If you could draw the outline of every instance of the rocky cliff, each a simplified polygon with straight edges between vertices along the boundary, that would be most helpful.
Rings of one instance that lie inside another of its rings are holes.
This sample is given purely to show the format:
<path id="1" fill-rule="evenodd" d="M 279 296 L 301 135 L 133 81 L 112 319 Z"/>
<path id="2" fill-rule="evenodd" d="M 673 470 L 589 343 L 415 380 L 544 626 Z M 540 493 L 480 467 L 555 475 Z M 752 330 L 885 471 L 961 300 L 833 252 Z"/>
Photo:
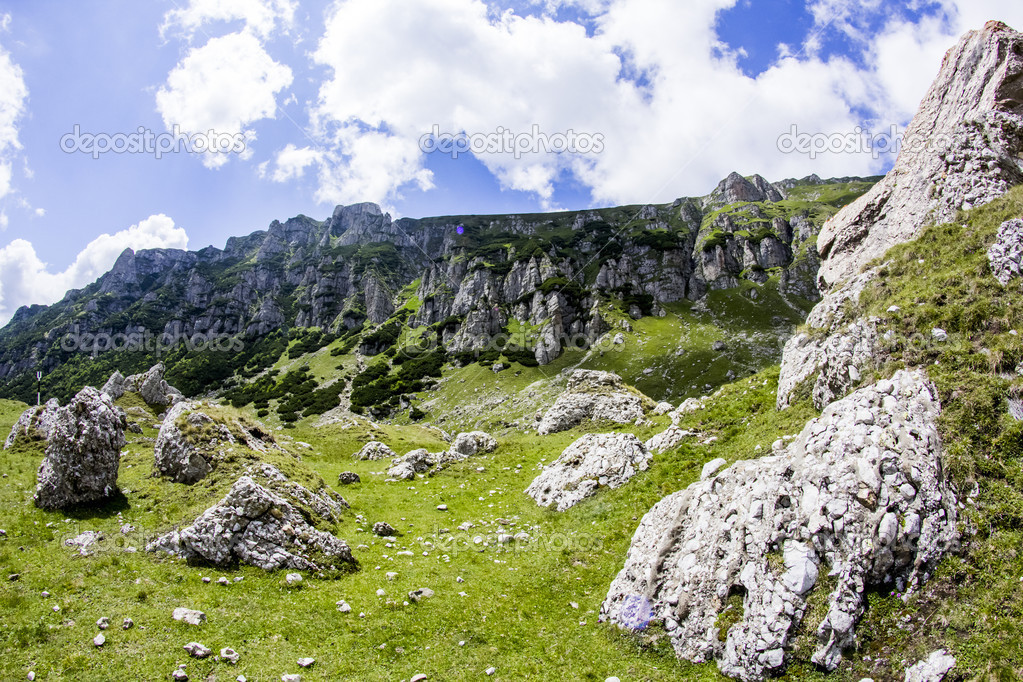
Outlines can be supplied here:
<path id="1" fill-rule="evenodd" d="M 746 280 L 762 284 L 775 277 L 782 294 L 804 301 L 817 299 L 813 278 L 818 262 L 814 243 L 819 226 L 842 205 L 868 189 L 872 180 L 822 181 L 816 177 L 774 185 L 758 175 L 747 178 L 733 172 L 707 197 L 683 199 L 667 204 L 533 215 L 469 216 L 393 220 L 374 204 L 341 205 L 323 222 L 301 215 L 245 237 L 231 238 L 223 249 L 124 251 L 111 270 L 85 289 L 69 291 L 58 304 L 21 309 L 0 333 L 0 381 L 25 384 L 37 368 L 47 373 L 74 358 L 117 346 L 146 349 L 199 337 L 203 344 L 230 344 L 232 339 L 256 340 L 297 328 L 320 328 L 335 334 L 370 332 L 393 322 L 391 331 L 361 341 L 362 351 L 370 356 L 386 349 L 396 329 L 430 327 L 449 352 L 478 351 L 510 325 L 529 330 L 538 341 L 529 349 L 541 365 L 558 357 L 567 337 L 593 341 L 611 328 L 600 307 L 611 303 L 633 318 L 659 314 L 663 305 L 702 298 L 708 291 L 731 288 Z"/>

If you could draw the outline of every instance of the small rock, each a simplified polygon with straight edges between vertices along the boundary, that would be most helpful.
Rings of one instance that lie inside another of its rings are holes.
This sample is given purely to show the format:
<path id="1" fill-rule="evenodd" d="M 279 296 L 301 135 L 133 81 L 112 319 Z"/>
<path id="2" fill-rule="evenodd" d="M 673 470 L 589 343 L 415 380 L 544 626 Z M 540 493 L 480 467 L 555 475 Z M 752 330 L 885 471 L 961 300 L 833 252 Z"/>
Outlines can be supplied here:
<path id="1" fill-rule="evenodd" d="M 344 600 L 339 600 L 336 604 L 338 611 L 344 613 L 348 613 L 352 610 L 350 605 Z"/>
<path id="2" fill-rule="evenodd" d="M 30 671 L 27 676 L 27 680 L 30 682 L 34 681 L 36 677 L 34 671 Z"/>
<path id="3" fill-rule="evenodd" d="M 189 677 L 185 671 L 181 669 L 177 669 L 172 672 L 171 676 L 174 681 L 179 682 L 187 682 L 189 679 Z"/>
<path id="4" fill-rule="evenodd" d="M 948 333 L 944 330 L 940 328 L 932 328 L 931 335 L 934 340 L 938 342 L 945 342 L 948 338 Z"/>
<path id="5" fill-rule="evenodd" d="M 429 588 L 420 588 L 420 589 L 413 591 L 408 594 L 409 600 L 413 602 L 418 602 L 423 599 L 427 599 L 432 598 L 435 594 L 433 590 Z"/>
<path id="6" fill-rule="evenodd" d="M 393 581 L 398 578 L 398 573 L 394 572 L 388 572 L 384 575 L 388 581 Z"/>
<path id="7" fill-rule="evenodd" d="M 373 533 L 381 537 L 392 537 L 397 535 L 396 529 L 386 522 L 378 522 L 373 525 L 372 529 Z"/>
<path id="8" fill-rule="evenodd" d="M 225 586 L 230 584 L 230 582 L 227 578 L 222 576 L 217 580 L 218 584 L 223 585 Z"/>
<path id="9" fill-rule="evenodd" d="M 382 589 L 378 589 L 377 591 L 376 589 L 376 594 L 378 597 L 382 597 L 386 596 L 386 592 Z"/>
<path id="10" fill-rule="evenodd" d="M 717 458 L 712 460 L 704 465 L 701 472 L 701 480 L 705 480 L 713 476 L 723 467 L 727 464 L 727 460 L 721 458 Z"/>
<path id="11" fill-rule="evenodd" d="M 282 682 L 301 682 L 302 678 L 301 675 L 295 674 L 286 674 L 281 676 Z"/>
<path id="12" fill-rule="evenodd" d="M 298 659 L 297 663 L 300 667 L 304 668 L 308 668 L 314 665 L 316 659 L 308 657 L 304 657 L 299 659 Z"/>
<path id="13" fill-rule="evenodd" d="M 447 511 L 449 507 L 445 504 L 441 504 L 435 508 L 439 511 Z"/>
<path id="14" fill-rule="evenodd" d="M 353 472 L 341 472 L 338 477 L 338 483 L 341 485 L 350 485 L 360 483 L 361 479 L 359 475 Z"/>
<path id="15" fill-rule="evenodd" d="M 101 630 L 105 630 L 109 628 L 110 621 L 108 617 L 102 617 L 96 621 L 97 627 Z"/>
<path id="16" fill-rule="evenodd" d="M 489 676 L 493 676 L 496 672 L 496 668 L 494 667 L 490 667 L 485 670 L 485 674 Z"/>
<path id="17" fill-rule="evenodd" d="M 193 610 L 182 607 L 179 607 L 173 610 L 172 617 L 174 620 L 183 622 L 190 625 L 199 625 L 206 620 L 206 614 L 197 610 Z"/>
<path id="18" fill-rule="evenodd" d="M 234 650 L 228 647 L 226 647 L 221 649 L 220 654 L 220 658 L 234 664 L 238 662 L 240 658 L 240 654 Z"/>
<path id="19" fill-rule="evenodd" d="M 96 636 L 93 640 L 94 647 L 102 647 L 106 641 L 105 636 L 101 633 Z"/>
<path id="20" fill-rule="evenodd" d="M 122 625 L 122 630 L 128 630 L 134 627 L 134 621 L 130 618 L 124 618 Z"/>
<path id="21" fill-rule="evenodd" d="M 14 573 L 15 574 L 11 574 L 8 576 L 8 580 L 12 582 L 17 581 L 20 579 L 20 574 Z"/>
<path id="22" fill-rule="evenodd" d="M 410 682 L 425 682 L 429 677 L 425 674 L 417 674 L 410 679 Z"/>
<path id="23" fill-rule="evenodd" d="M 291 585 L 300 584 L 303 580 L 301 574 L 295 573 L 288 573 L 285 578 L 286 584 Z"/>
<path id="24" fill-rule="evenodd" d="M 211 582 L 211 578 L 209 577 L 203 577 L 202 580 L 202 582 L 207 584 Z"/>
<path id="25" fill-rule="evenodd" d="M 191 642 L 183 646 L 183 649 L 193 657 L 199 659 L 204 659 L 211 655 L 212 650 L 197 642 Z"/>

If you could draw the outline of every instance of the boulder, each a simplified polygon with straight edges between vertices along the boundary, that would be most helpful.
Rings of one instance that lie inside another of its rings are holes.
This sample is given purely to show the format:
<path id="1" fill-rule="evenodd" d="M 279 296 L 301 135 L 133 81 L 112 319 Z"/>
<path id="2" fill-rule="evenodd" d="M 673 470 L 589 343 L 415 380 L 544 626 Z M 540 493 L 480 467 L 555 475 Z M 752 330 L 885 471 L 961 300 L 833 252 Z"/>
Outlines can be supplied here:
<path id="1" fill-rule="evenodd" d="M 220 502 L 207 510 L 188 526 L 161 536 L 147 546 L 147 552 L 162 551 L 189 559 L 205 561 L 220 566 L 240 562 L 268 570 L 287 569 L 317 571 L 326 570 L 328 564 L 353 566 L 357 564 L 347 544 L 342 540 L 313 526 L 310 521 L 314 518 L 324 523 L 335 523 L 348 505 L 341 497 L 325 488 L 316 493 L 290 481 L 276 468 L 265 464 L 254 468 L 238 479 Z"/>
<path id="2" fill-rule="evenodd" d="M 956 659 L 945 650 L 940 649 L 933 652 L 925 659 L 915 664 L 906 670 L 904 682 L 943 682 L 946 676 L 956 665 Z"/>
<path id="3" fill-rule="evenodd" d="M 555 504 L 558 511 L 564 511 L 596 492 L 601 487 L 619 488 L 638 472 L 646 470 L 652 458 L 650 451 L 632 434 L 611 433 L 607 434 L 587 434 L 566 448 L 558 459 L 547 467 L 530 485 L 525 492 L 541 506 L 548 507 Z"/>
<path id="4" fill-rule="evenodd" d="M 825 223 L 817 240 L 822 262 L 819 273 L 820 285 L 829 288 L 859 272 L 869 261 L 882 256 L 891 246 L 916 238 L 927 224 L 951 221 L 959 210 L 986 204 L 1023 181 L 1023 173 L 1017 161 L 1023 153 L 1023 110 L 1019 85 L 1023 70 L 1023 35 L 994 20 L 978 31 L 970 31 L 946 54 L 939 73 L 905 133 L 900 154 L 891 171 L 867 193 Z"/>
<path id="5" fill-rule="evenodd" d="M 353 457 L 358 460 L 370 460 L 393 459 L 397 457 L 396 453 L 383 443 L 378 441 L 371 441 L 361 448 Z"/>
<path id="6" fill-rule="evenodd" d="M 357 473 L 351 472 L 343 472 L 339 474 L 338 481 L 339 485 L 349 485 L 359 483 L 361 482 L 361 478 Z"/>
<path id="7" fill-rule="evenodd" d="M 646 448 L 654 453 L 663 453 L 676 447 L 687 438 L 697 436 L 696 432 L 682 429 L 676 425 L 672 425 L 662 432 L 650 438 L 645 444 Z"/>
<path id="8" fill-rule="evenodd" d="M 492 452 L 496 449 L 498 444 L 496 439 L 492 436 L 482 431 L 473 431 L 475 432 L 462 433 L 458 434 L 454 440 L 449 450 L 450 455 L 460 458 L 466 458 L 483 452 L 488 453 Z"/>
<path id="9" fill-rule="evenodd" d="M 114 405 L 110 398 L 91 387 L 84 387 L 67 406 L 58 408 L 52 412 L 52 423 L 43 461 L 38 472 L 34 502 L 41 509 L 64 509 L 75 505 L 105 500 L 117 492 L 117 480 L 120 452 L 125 443 L 124 432 L 126 421 L 124 412 Z"/>
<path id="10" fill-rule="evenodd" d="M 400 458 L 394 459 L 391 466 L 386 473 L 389 478 L 408 480 L 414 479 L 416 474 L 425 473 L 435 466 L 440 461 L 440 453 L 430 453 L 425 449 L 421 448 L 411 451 Z"/>
<path id="11" fill-rule="evenodd" d="M 913 592 L 957 541 L 956 499 L 944 480 L 936 421 L 940 411 L 936 390 L 921 371 L 899 371 L 893 378 L 862 389 L 831 405 L 778 455 L 737 463 L 661 500 L 643 519 L 634 536 L 624 566 L 611 585 L 599 617 L 623 627 L 640 628 L 652 619 L 661 619 L 678 657 L 699 663 L 715 657 L 722 673 L 747 681 L 760 680 L 782 667 L 807 611 L 807 600 L 814 589 L 826 589 L 824 617 L 806 633 L 815 649 L 813 662 L 831 671 L 840 664 L 842 651 L 854 644 L 856 623 L 864 611 L 867 588 L 893 582 L 898 589 Z M 742 603 L 739 619 L 719 634 L 719 615 L 736 599 Z M 827 587 L 817 585 L 825 574 L 829 578 Z"/>
<path id="12" fill-rule="evenodd" d="M 618 374 L 589 370 L 575 370 L 570 374 L 567 384 L 567 391 L 560 396 L 542 418 L 538 425 L 538 434 L 545 435 L 567 430 L 587 420 L 608 421 L 618 423 L 630 423 L 644 416 L 644 401 L 641 395 L 628 389 Z"/>
<path id="13" fill-rule="evenodd" d="M 987 254 L 992 271 L 995 277 L 1003 286 L 1007 286 L 1012 280 L 1019 277 L 1023 271 L 1023 220 L 1017 218 L 1005 222 L 1000 226 L 995 242 L 989 249 Z"/>
<path id="14" fill-rule="evenodd" d="M 21 438 L 32 440 L 48 440 L 52 431 L 55 418 L 60 406 L 58 401 L 54 398 L 43 405 L 30 407 L 22 414 L 12 428 L 4 444 L 4 449 L 9 449 Z"/>

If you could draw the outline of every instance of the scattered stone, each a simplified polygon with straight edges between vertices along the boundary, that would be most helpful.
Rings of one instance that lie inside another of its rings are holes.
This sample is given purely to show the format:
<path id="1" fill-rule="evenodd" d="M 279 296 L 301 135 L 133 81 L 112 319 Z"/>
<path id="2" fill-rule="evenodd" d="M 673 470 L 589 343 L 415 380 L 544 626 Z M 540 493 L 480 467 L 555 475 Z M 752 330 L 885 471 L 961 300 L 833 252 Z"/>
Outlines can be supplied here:
<path id="1" fill-rule="evenodd" d="M 162 536 L 147 546 L 147 551 L 163 551 L 190 559 L 198 559 L 222 566 L 238 561 L 267 570 L 287 569 L 321 571 L 326 569 L 309 556 L 329 559 L 331 564 L 357 564 L 349 547 L 343 540 L 310 525 L 303 510 L 310 509 L 326 521 L 337 522 L 347 505 L 344 499 L 326 487 L 315 493 L 290 481 L 274 467 L 265 464 L 254 468 L 235 482 L 226 496 L 216 505 L 208 509 L 189 526 Z"/>
<path id="2" fill-rule="evenodd" d="M 938 342 L 944 342 L 948 340 L 949 336 L 947 332 L 943 329 L 939 328 L 933 328 L 931 331 L 931 335 L 934 340 Z"/>
<path id="3" fill-rule="evenodd" d="M 227 578 L 223 576 L 217 579 L 218 584 L 226 586 L 230 584 L 230 582 Z"/>
<path id="4" fill-rule="evenodd" d="M 396 572 L 388 572 L 385 574 L 385 578 L 389 581 L 393 581 L 398 578 L 398 573 Z"/>
<path id="5" fill-rule="evenodd" d="M 231 648 L 225 647 L 220 650 L 220 658 L 232 664 L 236 664 L 240 659 L 240 654 Z"/>
<path id="6" fill-rule="evenodd" d="M 472 431 L 474 432 L 459 433 L 453 441 L 449 451 L 453 456 L 464 459 L 482 453 L 490 453 L 497 449 L 498 443 L 494 437 L 482 431 Z"/>
<path id="7" fill-rule="evenodd" d="M 20 578 L 20 574 L 16 573 L 13 573 L 8 575 L 8 580 L 12 582 L 18 581 Z"/>
<path id="8" fill-rule="evenodd" d="M 564 511 L 591 495 L 601 487 L 619 488 L 638 472 L 646 470 L 652 458 L 650 451 L 632 434 L 612 433 L 608 434 L 586 434 L 565 449 L 559 458 L 545 469 L 530 485 L 525 492 L 541 506 L 556 505 L 557 511 Z"/>
<path id="9" fill-rule="evenodd" d="M 373 524 L 372 530 L 374 534 L 383 537 L 393 537 L 398 535 L 397 531 L 389 524 L 385 522 L 378 522 Z"/>
<path id="10" fill-rule="evenodd" d="M 644 400 L 641 394 L 629 390 L 617 374 L 588 370 L 575 370 L 569 376 L 566 390 L 540 420 L 537 428 L 540 436 L 567 430 L 586 420 L 604 420 L 619 423 L 631 423 L 644 416 Z"/>
<path id="11" fill-rule="evenodd" d="M 419 602 L 420 600 L 432 598 L 435 594 L 433 590 L 429 588 L 420 588 L 409 593 L 408 596 L 409 601 L 414 602 Z"/>
<path id="12" fill-rule="evenodd" d="M 97 627 L 101 630 L 108 630 L 110 623 L 109 617 L 102 617 L 96 621 Z"/>
<path id="13" fill-rule="evenodd" d="M 489 667 L 485 670 L 485 674 L 488 676 L 493 676 L 496 672 L 496 668 L 494 667 Z"/>
<path id="14" fill-rule="evenodd" d="M 197 626 L 206 621 L 206 614 L 197 610 L 193 610 L 182 607 L 174 608 L 172 615 L 174 620 L 183 622 L 190 625 Z"/>
<path id="15" fill-rule="evenodd" d="M 38 473 L 34 502 L 41 509 L 66 509 L 76 505 L 106 500 L 116 493 L 120 451 L 125 444 L 124 431 L 126 420 L 124 413 L 110 398 L 87 385 L 67 405 L 54 411 L 44 459 Z"/>
<path id="16" fill-rule="evenodd" d="M 285 578 L 286 582 L 289 586 L 299 584 L 303 582 L 303 578 L 301 574 L 297 573 L 288 573 Z"/>
<path id="17" fill-rule="evenodd" d="M 94 646 L 98 648 L 103 646 L 105 644 L 106 640 L 105 636 L 102 633 L 97 635 L 93 638 L 93 642 Z"/>
<path id="18" fill-rule="evenodd" d="M 717 458 L 703 465 L 701 473 L 701 480 L 705 480 L 713 476 L 723 467 L 728 464 L 724 458 Z"/>
<path id="19" fill-rule="evenodd" d="M 298 659 L 297 663 L 300 667 L 305 668 L 309 668 L 315 664 L 315 659 L 307 657 Z"/>
<path id="20" fill-rule="evenodd" d="M 931 653 L 928 658 L 917 663 L 906 670 L 904 682 L 942 682 L 946 676 L 956 665 L 956 659 L 945 650 L 940 649 Z"/>
<path id="21" fill-rule="evenodd" d="M 103 534 L 97 531 L 86 531 L 72 538 L 65 540 L 65 546 L 78 548 L 79 555 L 84 556 L 88 556 L 92 554 L 94 550 L 94 545 L 98 544 L 103 538 Z"/>
<path id="22" fill-rule="evenodd" d="M 448 510 L 448 506 L 446 504 L 442 504 L 437 506 L 437 510 L 440 511 L 446 511 Z"/>
<path id="23" fill-rule="evenodd" d="M 425 682 L 429 677 L 425 674 L 417 674 L 412 677 L 409 682 Z"/>
<path id="24" fill-rule="evenodd" d="M 211 655 L 212 650 L 197 642 L 190 642 L 182 648 L 191 656 L 198 659 L 204 659 Z"/>
<path id="25" fill-rule="evenodd" d="M 719 340 L 712 343 L 712 350 L 716 352 L 722 352 L 727 350 L 727 345 L 723 341 Z"/>
<path id="26" fill-rule="evenodd" d="M 826 613 L 817 629 L 813 662 L 831 671 L 840 664 L 842 651 L 853 643 L 856 623 L 864 610 L 864 593 L 872 586 L 892 581 L 903 591 L 914 591 L 957 541 L 955 497 L 943 478 L 940 442 L 936 426 L 940 410 L 936 391 L 923 372 L 900 371 L 890 380 L 864 388 L 831 405 L 796 438 L 773 456 L 741 462 L 660 501 L 643 519 L 634 536 L 623 568 L 611 585 L 600 616 L 627 628 L 641 628 L 652 619 L 662 619 L 677 656 L 691 661 L 715 659 L 724 675 L 755 681 L 784 665 L 785 652 L 801 623 L 822 566 L 836 567 L 835 587 L 825 598 Z M 719 637 L 716 622 L 730 595 L 743 595 L 742 618 Z M 862 409 L 873 415 L 869 424 L 857 417 Z"/>
<path id="27" fill-rule="evenodd" d="M 177 682 L 188 682 L 189 678 L 188 673 L 184 670 L 179 668 L 173 671 L 171 675 L 173 680 Z"/>
<path id="28" fill-rule="evenodd" d="M 360 483 L 361 479 L 357 473 L 351 472 L 342 472 L 338 477 L 338 483 L 341 485 L 350 485 Z"/>
<path id="29" fill-rule="evenodd" d="M 995 242 L 988 251 L 988 258 L 993 274 L 1002 286 L 1007 286 L 1014 278 L 1018 278 L 1023 272 L 1023 220 L 1017 218 L 1004 222 L 999 228 Z"/>
<path id="30" fill-rule="evenodd" d="M 344 600 L 340 600 L 336 602 L 337 610 L 342 613 L 349 613 L 352 609 L 350 605 Z"/>
<path id="31" fill-rule="evenodd" d="M 282 682 L 302 682 L 302 677 L 298 674 L 285 674 L 281 676 Z"/>
<path id="32" fill-rule="evenodd" d="M 125 618 L 122 623 L 122 630 L 129 630 L 134 627 L 134 621 L 130 618 Z"/>

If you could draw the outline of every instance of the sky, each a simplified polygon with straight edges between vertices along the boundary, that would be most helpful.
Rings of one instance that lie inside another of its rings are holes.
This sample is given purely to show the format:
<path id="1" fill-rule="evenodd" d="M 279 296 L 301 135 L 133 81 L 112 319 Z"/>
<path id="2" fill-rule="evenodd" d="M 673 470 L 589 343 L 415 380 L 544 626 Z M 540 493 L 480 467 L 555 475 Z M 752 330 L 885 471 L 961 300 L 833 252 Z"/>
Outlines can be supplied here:
<path id="1" fill-rule="evenodd" d="M 372 200 L 396 217 L 548 211 L 672 201 L 676 197 L 705 195 L 732 170 L 779 180 L 787 177 L 868 175 L 886 172 L 894 159 L 867 147 L 815 154 L 793 150 L 791 141 L 811 135 L 883 135 L 908 123 L 948 50 L 963 33 L 996 18 L 1023 30 L 1023 3 L 1000 0 L 418 0 L 34 0 L 0 0 L 0 325 L 26 304 L 49 304 L 107 272 L 123 248 L 203 248 L 301 214 L 324 220 L 336 205 Z"/>

